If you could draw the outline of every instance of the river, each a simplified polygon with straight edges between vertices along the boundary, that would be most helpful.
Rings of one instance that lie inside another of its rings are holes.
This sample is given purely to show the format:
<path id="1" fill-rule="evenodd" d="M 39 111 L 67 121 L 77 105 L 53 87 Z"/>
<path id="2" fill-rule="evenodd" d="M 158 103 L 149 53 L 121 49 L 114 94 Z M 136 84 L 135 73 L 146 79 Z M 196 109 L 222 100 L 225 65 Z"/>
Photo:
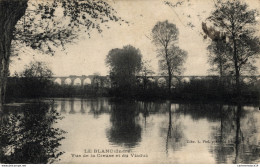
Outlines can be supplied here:
<path id="1" fill-rule="evenodd" d="M 251 106 L 231 105 L 212 103 L 208 104 L 200 103 L 195 104 L 185 103 L 176 103 L 168 101 L 146 102 L 123 100 L 112 100 L 108 98 L 87 99 L 71 98 L 55 99 L 54 109 L 59 113 L 62 118 L 53 123 L 50 127 L 59 129 L 67 133 L 59 133 L 63 137 L 57 141 L 58 145 L 52 148 L 61 153 L 52 163 L 74 163 L 78 164 L 85 163 L 172 163 L 176 164 L 203 163 L 260 163 L 260 112 L 257 106 Z M 50 162 L 47 157 L 45 162 Z"/>

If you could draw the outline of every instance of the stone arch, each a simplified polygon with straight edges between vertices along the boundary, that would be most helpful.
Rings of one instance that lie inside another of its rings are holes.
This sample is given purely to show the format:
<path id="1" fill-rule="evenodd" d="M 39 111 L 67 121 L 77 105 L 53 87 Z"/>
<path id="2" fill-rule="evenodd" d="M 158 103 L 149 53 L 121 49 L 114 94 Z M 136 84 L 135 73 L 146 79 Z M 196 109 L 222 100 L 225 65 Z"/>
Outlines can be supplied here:
<path id="1" fill-rule="evenodd" d="M 180 81 L 183 83 L 190 83 L 190 78 L 189 77 L 185 77 Z"/>
<path id="2" fill-rule="evenodd" d="M 167 82 L 165 78 L 163 77 L 162 77 L 158 79 L 157 83 L 159 87 L 165 87 L 166 86 L 166 82 Z"/>
<path id="3" fill-rule="evenodd" d="M 102 82 L 102 78 L 98 76 L 96 78 L 95 76 L 92 80 L 92 82 L 89 82 L 95 86 L 101 86 Z"/>
<path id="4" fill-rule="evenodd" d="M 177 86 L 179 82 L 178 78 L 174 77 L 173 77 L 171 81 L 171 87 L 176 87 Z"/>
<path id="5" fill-rule="evenodd" d="M 137 78 L 137 82 L 140 84 L 143 84 L 144 80 L 144 79 L 140 77 L 141 78 Z"/>
<path id="6" fill-rule="evenodd" d="M 74 81 L 74 85 L 78 85 L 77 86 L 81 85 L 81 79 L 80 78 L 76 78 Z"/>
<path id="7" fill-rule="evenodd" d="M 62 84 L 62 80 L 60 78 L 56 78 L 53 82 L 56 84 L 61 85 Z"/>
<path id="8" fill-rule="evenodd" d="M 149 82 L 153 83 L 157 81 L 153 78 L 148 78 Z"/>
<path id="9" fill-rule="evenodd" d="M 84 78 L 83 85 L 91 85 L 91 79 L 90 78 L 86 78 L 85 80 Z"/>
<path id="10" fill-rule="evenodd" d="M 71 78 L 67 78 L 64 80 L 64 84 L 67 85 L 71 85 L 72 83 L 72 79 Z"/>
<path id="11" fill-rule="evenodd" d="M 248 84 L 253 80 L 249 78 L 244 78 L 243 81 L 243 83 Z"/>

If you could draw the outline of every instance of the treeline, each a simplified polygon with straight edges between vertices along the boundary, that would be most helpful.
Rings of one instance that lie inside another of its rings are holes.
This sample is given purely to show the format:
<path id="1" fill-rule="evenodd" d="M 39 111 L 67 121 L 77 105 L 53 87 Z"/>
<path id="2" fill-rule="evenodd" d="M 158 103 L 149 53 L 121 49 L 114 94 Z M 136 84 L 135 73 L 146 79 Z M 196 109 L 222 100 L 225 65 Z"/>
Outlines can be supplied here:
<path id="1" fill-rule="evenodd" d="M 259 101 L 260 93 L 260 84 L 255 81 L 249 83 L 241 82 L 241 93 L 239 97 L 237 95 L 236 86 L 233 80 L 228 78 L 223 80 L 217 77 L 211 77 L 213 78 L 192 79 L 188 82 L 180 82 L 171 87 L 170 93 L 168 87 L 165 82 L 164 85 L 160 85 L 157 83 L 152 82 L 148 82 L 146 89 L 143 84 L 138 83 L 132 92 L 132 97 L 136 99 L 146 100 L 161 99 L 166 99 L 186 101 L 220 101 L 235 102 L 240 101 L 244 103 L 254 103 Z M 125 90 L 121 90 L 114 88 L 116 89 L 110 89 L 110 96 L 126 97 L 127 95 L 124 94 Z"/>
<path id="2" fill-rule="evenodd" d="M 210 65 L 210 70 L 219 76 L 215 78 L 208 78 L 197 80 L 193 79 L 185 83 L 173 83 L 174 76 L 180 76 L 185 69 L 184 65 L 188 56 L 187 52 L 178 46 L 178 41 L 179 31 L 176 25 L 166 20 L 157 22 L 151 32 L 151 38 L 156 50 L 160 72 L 158 75 L 167 76 L 169 81 L 164 83 L 159 84 L 151 80 L 147 77 L 154 74 L 149 61 L 144 60 L 140 50 L 130 45 L 123 46 L 122 48 L 114 48 L 109 51 L 106 57 L 106 64 L 109 69 L 110 81 L 111 86 L 107 88 L 94 84 L 81 87 L 61 86 L 48 83 L 52 73 L 41 63 L 32 64 L 19 76 L 20 78 L 15 85 L 9 84 L 7 94 L 11 97 L 60 97 L 83 96 L 105 96 L 121 98 L 129 98 L 145 100 L 152 99 L 201 100 L 216 100 L 240 102 L 247 102 L 258 101 L 260 92 L 259 82 L 243 83 L 243 75 L 253 76 L 257 74 L 257 68 L 256 63 L 260 53 L 260 39 L 256 36 L 257 28 L 256 10 L 250 9 L 247 4 L 241 1 L 231 1 L 223 2 L 219 1 L 207 19 L 210 22 L 216 27 L 209 27 L 206 23 L 202 22 L 202 29 L 204 33 L 204 39 L 209 38 L 208 55 L 208 62 Z"/>
<path id="3" fill-rule="evenodd" d="M 8 83 L 6 89 L 6 101 L 11 101 L 20 98 L 35 98 L 33 99 L 48 97 L 70 97 L 79 96 L 83 97 L 94 96 L 106 96 L 108 91 L 105 87 L 101 89 L 100 85 L 95 82 L 90 85 L 79 86 L 65 85 L 59 85 L 55 83 L 51 80 L 52 72 L 47 65 L 43 62 L 36 61 L 30 63 L 20 74 L 16 73 L 15 76 L 8 78 Z"/>
<path id="4" fill-rule="evenodd" d="M 259 83 L 255 82 L 245 83 L 246 82 L 241 82 L 241 92 L 239 97 L 237 94 L 236 86 L 233 80 L 228 78 L 223 80 L 224 79 L 218 78 L 205 78 L 207 79 L 193 80 L 192 80 L 188 83 L 179 84 L 173 91 L 172 94 L 172 98 L 174 99 L 191 100 L 197 100 L 204 101 L 208 100 L 213 101 L 217 100 L 218 101 L 237 102 L 250 103 L 254 102 L 258 102 L 260 93 L 260 87 Z"/>
<path id="5" fill-rule="evenodd" d="M 242 77 L 239 77 L 239 92 L 237 88 L 237 78 L 232 75 L 211 77 L 207 77 L 203 79 L 192 79 L 187 82 L 175 82 L 173 77 L 181 74 L 186 56 L 185 52 L 176 48 L 170 52 L 165 53 L 159 52 L 159 63 L 162 74 L 166 74 L 169 81 L 162 82 L 158 80 L 157 83 L 149 78 L 153 73 L 148 63 L 142 60 L 142 55 L 140 50 L 130 45 L 110 50 L 107 56 L 106 63 L 110 70 L 111 87 L 109 90 L 108 95 L 114 97 L 139 99 L 143 100 L 162 99 L 187 100 L 198 101 L 214 100 L 234 102 L 253 102 L 258 100 L 260 92 L 259 85 L 256 78 L 249 78 L 250 82 L 246 83 L 244 82 Z M 153 30 L 155 34 L 159 25 L 161 31 L 163 26 L 166 34 L 169 23 L 167 22 L 158 22 Z M 173 24 L 171 26 L 173 31 L 177 31 Z M 165 61 L 165 57 L 169 57 Z M 173 52 L 178 50 L 178 53 Z"/>
<path id="6" fill-rule="evenodd" d="M 60 85 L 56 83 L 55 83 L 48 79 L 40 80 L 37 78 L 25 78 L 13 77 L 8 79 L 7 91 L 6 98 L 9 101 L 13 99 L 22 98 L 35 98 L 33 99 L 48 97 L 88 97 L 107 96 L 108 94 L 108 88 L 100 87 L 96 85 L 86 85 L 82 86 L 72 85 Z"/>
<path id="7" fill-rule="evenodd" d="M 12 77 L 14 78 L 9 78 L 6 97 L 8 101 L 19 98 L 35 98 L 58 97 L 109 97 L 124 98 L 146 100 L 168 99 L 186 101 L 207 101 L 211 100 L 218 101 L 229 101 L 227 102 L 237 101 L 236 89 L 234 84 L 231 79 L 220 80 L 219 77 L 198 79 L 192 79 L 188 82 L 181 82 L 172 86 L 170 93 L 166 83 L 158 83 L 148 80 L 146 82 L 138 80 L 134 81 L 131 87 L 103 87 L 97 84 L 93 85 L 76 86 L 68 85 L 59 85 L 47 79 L 45 80 L 40 80 L 36 78 L 24 78 Z M 259 100 L 260 90 L 260 86 L 256 81 L 249 83 L 241 83 L 242 88 L 240 100 L 246 103 L 256 102 Z"/>
<path id="8" fill-rule="evenodd" d="M 249 83 L 241 82 L 241 91 L 238 97 L 236 83 L 233 77 L 208 77 L 200 79 L 191 79 L 190 81 L 180 82 L 176 82 L 172 81 L 169 88 L 169 82 L 160 80 L 156 81 L 150 78 L 153 73 L 148 64 L 142 60 L 142 56 L 139 50 L 130 45 L 124 47 L 121 49 L 114 49 L 109 52 L 106 61 L 110 68 L 110 84 L 102 84 L 102 77 L 96 76 L 92 83 L 84 86 L 78 85 L 60 85 L 51 81 L 52 73 L 50 69 L 42 62 L 33 62 L 25 68 L 23 72 L 8 79 L 6 95 L 7 101 L 17 100 L 17 98 L 30 98 L 63 97 L 108 97 L 123 98 L 145 100 L 168 99 L 187 101 L 206 101 L 213 100 L 234 102 L 241 101 L 247 103 L 256 102 L 259 100 L 260 90 L 260 85 L 256 78 L 251 78 Z"/>

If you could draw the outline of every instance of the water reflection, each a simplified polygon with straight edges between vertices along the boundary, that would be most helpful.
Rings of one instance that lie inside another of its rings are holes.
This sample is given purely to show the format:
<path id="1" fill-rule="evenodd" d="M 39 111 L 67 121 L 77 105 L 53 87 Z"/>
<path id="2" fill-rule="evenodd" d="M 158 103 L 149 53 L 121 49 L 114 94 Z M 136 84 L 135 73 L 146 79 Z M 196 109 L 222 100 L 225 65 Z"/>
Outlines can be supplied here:
<path id="1" fill-rule="evenodd" d="M 112 109 L 111 114 L 110 120 L 112 125 L 110 129 L 107 130 L 107 137 L 109 141 L 110 142 L 114 144 L 122 146 L 131 148 L 136 146 L 141 140 L 141 131 L 142 131 L 141 127 L 138 123 L 137 121 L 137 117 L 138 113 L 136 112 L 137 110 L 137 103 L 133 101 L 122 101 L 118 102 L 115 102 L 111 104 Z"/>
<path id="2" fill-rule="evenodd" d="M 74 109 L 74 100 L 71 100 L 70 103 L 70 110 L 69 114 L 75 114 L 76 113 Z"/>
<path id="3" fill-rule="evenodd" d="M 84 114 L 86 113 L 84 107 L 84 101 L 85 100 L 81 99 L 80 104 L 80 111 L 83 115 Z"/>
<path id="4" fill-rule="evenodd" d="M 166 156 L 170 158 L 176 152 L 191 149 L 198 149 L 201 147 L 197 144 L 188 145 L 186 140 L 201 139 L 209 139 L 214 143 L 200 145 L 206 147 L 208 152 L 203 154 L 211 154 L 214 156 L 216 163 L 251 163 L 259 160 L 259 135 L 256 113 L 254 109 L 246 108 L 240 105 L 236 106 L 219 104 L 174 104 L 169 101 L 165 102 L 149 102 L 127 101 L 112 101 L 108 99 L 103 98 L 99 99 L 71 99 L 60 102 L 60 112 L 64 111 L 67 105 L 68 111 L 75 114 L 80 113 L 86 113 L 98 121 L 102 121 L 102 114 L 107 114 L 109 119 L 109 123 L 103 122 L 111 126 L 104 127 L 106 138 L 111 146 L 118 146 L 126 148 L 135 148 L 145 146 L 144 142 L 153 142 L 157 140 L 164 144 L 155 146 L 156 151 L 164 150 Z M 153 135 L 148 141 L 147 134 Z M 191 135 L 195 130 L 198 134 Z M 194 124 L 198 129 L 193 129 Z M 198 137 L 203 133 L 203 138 Z M 148 130 L 152 132 L 147 133 Z"/>
<path id="5" fill-rule="evenodd" d="M 1 116 L 0 139 L 1 146 L 0 151 L 0 159 L 1 163 L 52 163 L 58 160 L 59 156 L 65 153 L 57 149 L 60 145 L 60 141 L 64 139 L 62 135 L 66 132 L 58 128 L 54 128 L 53 125 L 61 118 L 58 113 L 54 110 L 53 105 L 46 103 L 34 103 L 21 106 L 21 112 L 4 112 Z"/>
<path id="6" fill-rule="evenodd" d="M 169 121 L 168 122 L 168 128 L 164 128 L 166 127 L 163 123 L 163 127 L 161 129 L 162 136 L 164 136 L 166 134 L 165 146 L 166 144 L 165 150 L 167 157 L 168 155 L 169 149 L 171 149 L 171 151 L 177 151 L 181 149 L 182 147 L 186 146 L 187 142 L 186 137 L 183 131 L 184 131 L 184 126 L 180 119 L 181 115 L 179 111 L 178 112 L 179 108 L 175 106 L 177 105 L 171 105 L 170 101 L 166 102 L 166 103 L 168 114 Z"/>
<path id="7" fill-rule="evenodd" d="M 109 103 L 107 99 L 99 98 L 101 99 L 75 99 L 71 98 L 73 99 L 56 99 L 57 111 L 61 113 L 65 113 L 74 114 L 78 113 L 85 114 L 89 112 L 89 113 L 93 114 L 95 118 L 99 118 L 99 117 L 102 113 L 106 113 L 110 112 L 110 107 L 108 103 Z"/>
<path id="8" fill-rule="evenodd" d="M 104 105 L 105 105 L 104 102 L 104 100 L 102 99 L 98 100 L 92 100 L 88 103 L 90 103 L 90 112 L 93 113 L 94 117 L 95 118 L 99 118 L 99 117 L 102 113 L 106 112 Z M 105 106 L 108 107 L 108 105 Z"/>
<path id="9" fill-rule="evenodd" d="M 220 106 L 221 110 L 220 123 L 219 127 L 214 127 L 212 137 L 217 142 L 211 146 L 211 152 L 213 152 L 215 156 L 217 163 L 255 163 L 259 162 L 260 152 L 260 147 L 258 142 L 258 138 L 259 134 L 256 124 L 257 124 L 257 120 L 254 116 L 254 112 L 248 112 L 243 109 L 241 105 L 235 106 L 227 106 L 229 107 Z"/>
<path id="10" fill-rule="evenodd" d="M 65 101 L 63 101 L 65 100 L 61 101 L 61 106 L 60 111 L 61 113 L 65 113 L 66 112 L 65 107 Z"/>
<path id="11" fill-rule="evenodd" d="M 94 149 L 98 148 L 111 149 L 115 148 L 124 149 L 130 148 L 136 153 L 149 153 L 149 158 L 143 159 L 135 159 L 137 163 L 236 163 L 257 163 L 260 159 L 259 129 L 260 125 L 258 121 L 260 114 L 255 107 L 237 105 L 209 104 L 176 104 L 169 101 L 161 102 L 147 102 L 120 100 L 120 101 L 111 100 L 107 98 L 99 98 L 97 99 L 56 99 L 57 109 L 65 118 L 57 125 L 63 128 L 67 131 L 65 143 L 60 148 L 68 152 L 64 159 L 62 155 L 63 162 L 69 162 L 78 163 L 77 159 L 66 161 L 71 153 L 81 152 L 83 148 L 89 148 Z M 187 143 L 188 140 L 201 141 L 205 139 L 210 141 L 210 143 Z M 89 163 L 88 159 L 83 159 L 79 162 Z"/>
<path id="12" fill-rule="evenodd" d="M 135 102 L 137 106 L 136 113 L 141 113 L 142 117 L 143 115 L 144 121 L 144 128 L 146 128 L 147 124 L 147 119 L 151 114 L 160 113 L 158 112 L 164 111 L 165 113 L 165 110 L 160 110 L 164 107 L 161 107 L 165 104 L 164 103 L 152 102 L 144 102 L 138 101 L 140 102 Z"/>

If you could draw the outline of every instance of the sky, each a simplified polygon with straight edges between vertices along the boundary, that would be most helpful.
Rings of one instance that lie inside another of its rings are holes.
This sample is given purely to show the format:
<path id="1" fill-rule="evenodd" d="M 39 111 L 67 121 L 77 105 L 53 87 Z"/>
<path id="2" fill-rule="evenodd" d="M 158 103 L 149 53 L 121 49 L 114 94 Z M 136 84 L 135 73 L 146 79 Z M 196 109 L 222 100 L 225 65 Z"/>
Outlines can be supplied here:
<path id="1" fill-rule="evenodd" d="M 20 53 L 18 57 L 13 57 L 10 66 L 10 71 L 12 75 L 15 71 L 20 73 L 30 61 L 41 61 L 46 62 L 53 72 L 54 76 L 85 75 L 90 75 L 94 73 L 99 73 L 102 75 L 108 75 L 109 69 L 104 62 L 109 51 L 114 48 L 121 48 L 126 45 L 131 45 L 137 48 L 139 48 L 145 60 L 150 60 L 154 71 L 159 75 L 158 60 L 156 56 L 156 46 L 152 43 L 151 36 L 152 29 L 157 22 L 167 20 L 171 23 L 175 24 L 179 30 L 179 37 L 177 44 L 180 48 L 188 52 L 188 56 L 184 66 L 186 70 L 184 71 L 183 75 L 194 75 L 199 76 L 208 75 L 209 64 L 207 62 L 207 52 L 206 48 L 209 43 L 209 39 L 204 39 L 202 33 L 201 24 L 210 14 L 214 6 L 214 0 L 194 0 L 186 1 L 180 6 L 176 8 L 172 8 L 164 4 L 164 1 L 160 0 L 111 0 L 109 2 L 113 8 L 117 11 L 118 15 L 131 23 L 129 25 L 125 24 L 121 25 L 117 23 L 109 23 L 110 29 L 104 29 L 101 35 L 94 30 L 91 31 L 91 39 L 84 35 L 74 44 L 66 46 L 66 51 L 57 51 L 54 56 L 47 55 L 43 55 L 29 48 L 24 48 L 25 52 Z M 256 0 L 249 0 L 250 6 L 259 9 L 260 9 L 260 2 Z M 169 0 L 174 4 L 182 0 Z M 188 26 L 192 24 L 194 27 Z"/>

